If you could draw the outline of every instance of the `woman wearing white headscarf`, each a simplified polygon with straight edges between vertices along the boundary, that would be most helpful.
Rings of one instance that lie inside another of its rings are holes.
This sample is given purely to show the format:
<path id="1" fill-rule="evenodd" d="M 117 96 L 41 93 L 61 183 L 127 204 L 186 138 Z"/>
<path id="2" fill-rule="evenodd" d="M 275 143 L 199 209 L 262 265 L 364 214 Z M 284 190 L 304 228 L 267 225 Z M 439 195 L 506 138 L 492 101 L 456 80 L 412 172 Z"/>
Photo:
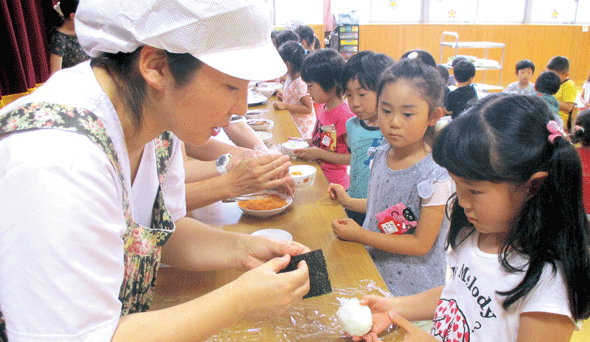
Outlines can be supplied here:
<path id="1" fill-rule="evenodd" d="M 266 317 L 286 310 L 310 290 L 306 263 L 293 272 L 277 274 L 293 256 L 310 250 L 305 246 L 213 229 L 186 216 L 181 140 L 204 145 L 216 127 L 228 125 L 231 115 L 245 113 L 248 80 L 276 78 L 287 71 L 270 40 L 270 11 L 261 1 L 103 0 L 81 0 L 75 17 L 79 42 L 93 59 L 57 73 L 33 94 L 3 109 L 0 113 L 0 213 L 0 340 L 21 341 L 158 341 L 203 340 L 220 329 L 247 317 Z M 234 281 L 204 296 L 175 307 L 149 312 L 159 262 L 193 271 L 226 268 L 252 269 Z"/>

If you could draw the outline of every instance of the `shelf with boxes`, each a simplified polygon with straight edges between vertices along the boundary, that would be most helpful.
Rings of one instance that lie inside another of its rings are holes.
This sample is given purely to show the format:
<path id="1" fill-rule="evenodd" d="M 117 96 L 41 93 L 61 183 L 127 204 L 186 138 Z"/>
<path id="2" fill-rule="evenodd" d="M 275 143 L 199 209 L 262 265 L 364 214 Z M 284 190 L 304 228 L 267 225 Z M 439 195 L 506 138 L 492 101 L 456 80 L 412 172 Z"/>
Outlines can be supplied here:
<path id="1" fill-rule="evenodd" d="M 346 60 L 350 57 L 355 54 L 359 51 L 359 25 L 340 25 L 338 29 L 339 31 L 339 45 L 338 50 Z"/>

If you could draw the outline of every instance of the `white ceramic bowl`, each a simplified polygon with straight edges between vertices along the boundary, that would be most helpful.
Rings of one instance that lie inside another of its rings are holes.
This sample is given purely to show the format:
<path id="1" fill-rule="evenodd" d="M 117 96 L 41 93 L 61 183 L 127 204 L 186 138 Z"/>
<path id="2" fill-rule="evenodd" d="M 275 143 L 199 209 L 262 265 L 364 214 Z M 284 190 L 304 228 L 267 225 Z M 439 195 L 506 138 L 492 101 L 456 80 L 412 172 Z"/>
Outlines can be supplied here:
<path id="1" fill-rule="evenodd" d="M 272 133 L 264 131 L 258 131 L 256 132 L 258 136 L 265 144 L 265 145 L 270 147 L 272 145 L 272 141 L 271 140 L 273 136 Z"/>
<path id="2" fill-rule="evenodd" d="M 309 147 L 309 145 L 306 141 L 298 140 L 289 140 L 281 145 L 284 152 L 292 158 L 296 158 L 298 154 L 294 152 L 295 150 L 302 149 L 308 147 Z"/>
<path id="3" fill-rule="evenodd" d="M 290 233 L 284 230 L 278 229 L 262 229 L 264 230 L 259 230 L 252 233 L 251 235 L 254 236 L 264 236 L 274 238 L 280 240 L 291 241 L 293 237 Z"/>
<path id="4" fill-rule="evenodd" d="M 302 164 L 300 165 L 294 165 L 289 167 L 289 172 L 291 176 L 295 182 L 295 188 L 304 188 L 313 185 L 315 177 L 317 170 L 314 166 Z"/>
<path id="5" fill-rule="evenodd" d="M 256 131 L 268 130 L 268 129 L 272 128 L 274 123 L 273 120 L 267 119 L 247 119 L 246 122 L 250 127 Z"/>
<path id="6" fill-rule="evenodd" d="M 291 196 L 274 191 L 265 191 L 269 194 L 273 194 L 277 195 L 286 200 L 287 204 L 284 206 L 276 209 L 268 210 L 253 210 L 244 208 L 240 206 L 240 202 L 238 202 L 238 207 L 246 214 L 251 216 L 264 218 L 280 214 L 290 206 L 293 200 Z"/>

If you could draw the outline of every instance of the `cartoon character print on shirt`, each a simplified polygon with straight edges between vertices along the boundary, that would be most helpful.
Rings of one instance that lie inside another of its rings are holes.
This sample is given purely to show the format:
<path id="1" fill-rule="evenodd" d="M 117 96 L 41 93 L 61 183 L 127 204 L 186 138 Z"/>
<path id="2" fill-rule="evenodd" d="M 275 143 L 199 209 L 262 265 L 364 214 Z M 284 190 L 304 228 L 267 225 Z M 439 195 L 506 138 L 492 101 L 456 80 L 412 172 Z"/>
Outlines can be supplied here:
<path id="1" fill-rule="evenodd" d="M 466 321 L 465 316 L 457 304 L 456 300 L 449 300 L 441 298 L 438 304 L 433 321 L 433 326 L 431 330 L 431 335 L 439 338 L 444 342 L 470 342 L 470 331 L 468 323 Z"/>
<path id="2" fill-rule="evenodd" d="M 417 218 L 410 208 L 409 208 L 403 203 L 399 203 L 374 216 L 378 222 L 378 226 L 383 233 L 388 234 L 404 234 L 417 227 Z"/>

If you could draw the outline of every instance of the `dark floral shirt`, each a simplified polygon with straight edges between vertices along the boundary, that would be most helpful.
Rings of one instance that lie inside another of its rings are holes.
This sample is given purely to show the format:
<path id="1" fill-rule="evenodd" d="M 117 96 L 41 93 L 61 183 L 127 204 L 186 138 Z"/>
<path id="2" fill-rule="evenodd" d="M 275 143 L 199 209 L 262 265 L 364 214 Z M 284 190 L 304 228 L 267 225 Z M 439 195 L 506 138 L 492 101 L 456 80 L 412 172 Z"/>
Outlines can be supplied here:
<path id="1" fill-rule="evenodd" d="M 62 56 L 62 68 L 66 68 L 71 67 L 90 58 L 84 51 L 80 45 L 77 37 L 65 34 L 54 28 L 52 31 L 51 36 L 50 53 L 57 55 Z"/>

